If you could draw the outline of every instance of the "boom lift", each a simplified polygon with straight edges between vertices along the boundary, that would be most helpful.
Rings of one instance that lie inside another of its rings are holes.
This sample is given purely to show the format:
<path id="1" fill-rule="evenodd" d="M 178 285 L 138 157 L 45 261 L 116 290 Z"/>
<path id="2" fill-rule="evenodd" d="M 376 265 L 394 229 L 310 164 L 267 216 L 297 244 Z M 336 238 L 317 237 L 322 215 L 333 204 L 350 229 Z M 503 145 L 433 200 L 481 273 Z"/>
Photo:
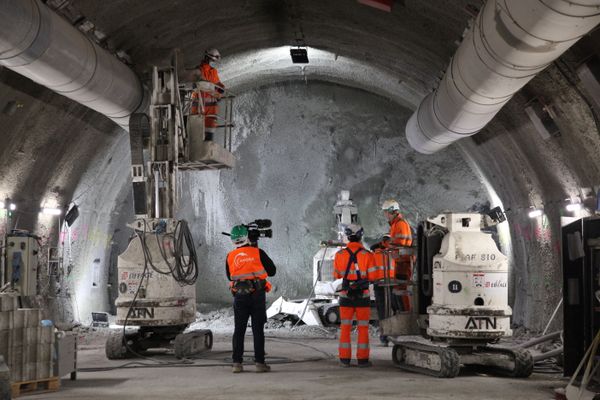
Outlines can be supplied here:
<path id="1" fill-rule="evenodd" d="M 468 213 L 445 213 L 429 219 L 419 226 L 417 237 L 417 264 L 411 279 L 401 282 L 390 282 L 389 286 L 405 284 L 412 296 L 412 310 L 402 311 L 386 310 L 387 318 L 380 321 L 383 332 L 393 343 L 392 357 L 395 365 L 405 370 L 450 378 L 458 375 L 461 365 L 473 365 L 490 369 L 515 377 L 528 377 L 533 371 L 533 359 L 529 351 L 512 349 L 489 345 L 512 335 L 510 320 L 512 311 L 508 303 L 508 259 L 498 249 L 490 233 L 482 231 L 504 221 L 506 216 L 497 208 L 488 214 Z M 406 336 L 422 333 L 424 340 L 410 341 Z M 415 248 L 400 248 L 407 254 Z M 387 267 L 395 267 L 391 261 Z M 392 291 L 387 290 L 386 299 Z"/>
<path id="2" fill-rule="evenodd" d="M 226 115 L 221 128 L 225 128 L 224 148 L 214 142 L 204 142 L 204 115 L 184 115 L 190 87 L 178 82 L 177 54 L 169 67 L 153 67 L 149 114 L 134 114 L 130 120 L 133 193 L 136 219 L 131 226 L 136 232 L 127 249 L 118 257 L 118 297 L 115 303 L 117 310 L 116 324 L 123 325 L 122 330 L 111 335 L 106 342 L 106 356 L 110 359 L 126 358 L 152 348 L 173 347 L 175 355 L 180 359 L 212 348 L 212 334 L 210 330 L 186 330 L 189 324 L 195 320 L 196 308 L 195 284 L 199 268 L 194 241 L 186 220 L 175 220 L 178 201 L 178 175 L 180 170 L 195 171 L 231 168 L 236 164 L 230 151 L 231 137 L 231 96 L 226 96 Z M 211 90 L 210 82 L 198 82 L 202 90 Z M 138 327 L 133 330 L 129 326 Z"/>

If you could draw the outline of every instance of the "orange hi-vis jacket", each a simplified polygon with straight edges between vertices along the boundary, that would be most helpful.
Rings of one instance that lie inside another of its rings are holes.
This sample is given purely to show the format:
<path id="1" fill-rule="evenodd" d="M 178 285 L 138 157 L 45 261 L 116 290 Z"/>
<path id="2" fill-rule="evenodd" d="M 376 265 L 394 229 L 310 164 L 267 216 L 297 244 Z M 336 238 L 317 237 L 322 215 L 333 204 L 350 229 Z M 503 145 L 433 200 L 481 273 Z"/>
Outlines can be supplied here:
<path id="1" fill-rule="evenodd" d="M 229 269 L 230 277 L 232 281 L 231 286 L 235 281 L 246 280 L 266 280 L 268 275 L 260 259 L 260 253 L 258 248 L 249 246 L 243 246 L 230 252 L 227 257 L 227 262 Z M 270 289 L 271 285 L 267 281 L 266 286 L 267 293 Z"/>
<path id="2" fill-rule="evenodd" d="M 374 261 L 374 265 L 369 272 L 372 274 L 374 282 L 388 278 L 389 279 L 394 279 L 396 274 L 395 273 L 395 261 L 389 251 L 388 252 L 384 251 L 387 249 L 379 249 L 374 251 L 373 256 Z"/>
<path id="3" fill-rule="evenodd" d="M 208 116 L 205 120 L 205 127 L 217 127 L 217 121 L 215 117 L 209 117 L 218 114 L 218 106 L 217 108 L 218 98 L 207 92 L 201 92 L 204 108 L 204 114 Z M 199 68 L 201 79 L 207 81 L 211 82 L 221 87 L 224 87 L 220 80 L 217 70 L 209 65 L 208 63 L 202 63 Z M 199 113 L 199 109 L 198 96 L 197 92 L 192 92 L 192 101 L 191 114 L 195 115 Z"/>
<path id="4" fill-rule="evenodd" d="M 389 245 L 394 246 L 412 246 L 412 235 L 410 226 L 400 213 L 390 222 L 390 238 Z"/>
<path id="5" fill-rule="evenodd" d="M 347 277 L 347 281 L 355 281 L 359 279 L 359 274 L 361 279 L 373 281 L 374 276 L 372 272 L 374 265 L 373 254 L 364 248 L 360 242 L 349 242 L 347 247 L 337 252 L 334 259 L 334 278 L 337 279 L 344 278 L 350 259 L 350 255 L 349 250 L 356 255 L 356 259 L 359 263 L 354 263 L 350 267 Z M 365 289 L 363 292 L 363 297 L 369 299 L 369 290 Z M 342 290 L 340 293 L 340 297 L 347 297 L 346 291 Z"/>

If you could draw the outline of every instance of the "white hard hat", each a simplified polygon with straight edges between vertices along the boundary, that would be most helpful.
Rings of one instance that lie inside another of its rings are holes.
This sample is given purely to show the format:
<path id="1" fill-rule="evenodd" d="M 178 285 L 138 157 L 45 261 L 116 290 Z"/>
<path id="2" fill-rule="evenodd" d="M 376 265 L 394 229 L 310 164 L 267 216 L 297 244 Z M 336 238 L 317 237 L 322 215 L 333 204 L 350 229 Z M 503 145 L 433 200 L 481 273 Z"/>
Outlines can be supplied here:
<path id="1" fill-rule="evenodd" d="M 208 48 L 205 52 L 205 56 L 211 60 L 214 61 L 219 61 L 221 57 L 220 53 L 217 49 L 213 48 L 209 49 Z"/>
<path id="2" fill-rule="evenodd" d="M 382 210 L 391 212 L 394 211 L 399 211 L 400 209 L 399 203 L 396 201 L 392 199 L 390 199 L 385 201 L 384 201 L 382 205 Z"/>
<path id="3" fill-rule="evenodd" d="M 362 237 L 364 232 L 363 227 L 357 224 L 350 224 L 344 227 L 344 234 L 350 239 L 351 237 L 355 238 L 359 241 Z"/>

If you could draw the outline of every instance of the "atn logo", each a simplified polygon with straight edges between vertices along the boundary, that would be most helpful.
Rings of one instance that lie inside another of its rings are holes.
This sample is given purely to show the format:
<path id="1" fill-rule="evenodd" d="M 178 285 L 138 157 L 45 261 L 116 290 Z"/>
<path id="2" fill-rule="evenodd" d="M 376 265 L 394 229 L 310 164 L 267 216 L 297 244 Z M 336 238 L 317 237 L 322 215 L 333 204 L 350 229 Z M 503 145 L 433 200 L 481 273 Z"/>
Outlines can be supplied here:
<path id="1" fill-rule="evenodd" d="M 139 319 L 150 318 L 154 318 L 155 312 L 154 307 L 134 307 L 129 310 L 127 318 L 135 318 Z"/>
<path id="2" fill-rule="evenodd" d="M 496 329 L 497 323 L 496 317 L 469 317 L 466 325 L 464 329 L 474 329 L 483 330 Z"/>

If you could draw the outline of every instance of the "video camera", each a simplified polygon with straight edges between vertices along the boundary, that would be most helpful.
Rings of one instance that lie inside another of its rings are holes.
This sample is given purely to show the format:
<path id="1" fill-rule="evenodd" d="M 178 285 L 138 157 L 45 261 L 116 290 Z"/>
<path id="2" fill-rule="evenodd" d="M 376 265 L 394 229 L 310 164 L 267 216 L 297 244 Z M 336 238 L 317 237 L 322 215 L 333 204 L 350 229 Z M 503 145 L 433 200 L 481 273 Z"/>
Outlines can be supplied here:
<path id="1" fill-rule="evenodd" d="M 250 242 L 252 246 L 256 246 L 258 241 L 260 237 L 272 238 L 273 233 L 271 227 L 273 222 L 269 219 L 258 219 L 245 225 L 248 229 L 248 237 Z"/>
<path id="2" fill-rule="evenodd" d="M 257 219 L 247 224 L 243 224 L 248 230 L 248 238 L 252 246 L 256 247 L 260 237 L 272 238 L 273 233 L 271 227 L 273 222 L 269 219 Z M 226 232 L 222 232 L 223 235 L 230 236 L 230 234 Z"/>

